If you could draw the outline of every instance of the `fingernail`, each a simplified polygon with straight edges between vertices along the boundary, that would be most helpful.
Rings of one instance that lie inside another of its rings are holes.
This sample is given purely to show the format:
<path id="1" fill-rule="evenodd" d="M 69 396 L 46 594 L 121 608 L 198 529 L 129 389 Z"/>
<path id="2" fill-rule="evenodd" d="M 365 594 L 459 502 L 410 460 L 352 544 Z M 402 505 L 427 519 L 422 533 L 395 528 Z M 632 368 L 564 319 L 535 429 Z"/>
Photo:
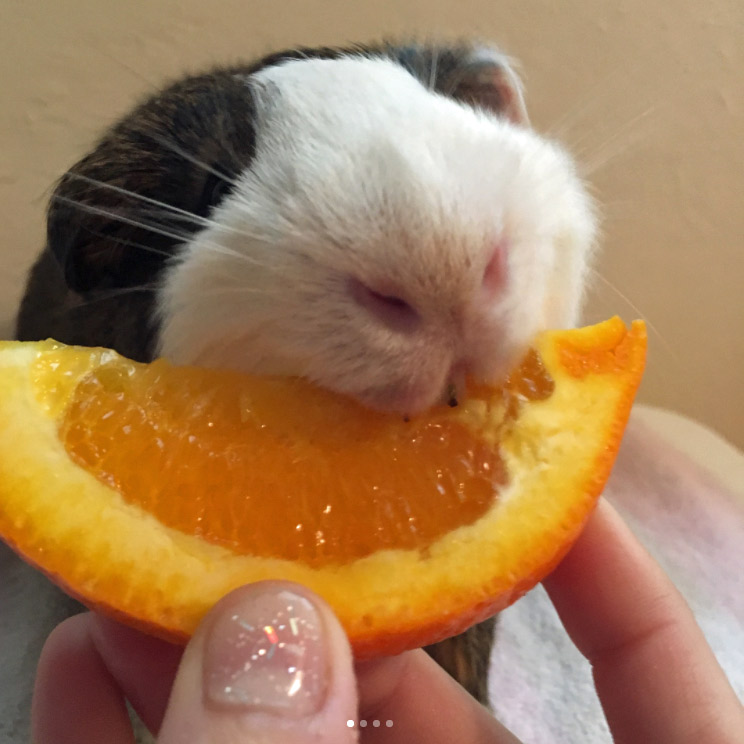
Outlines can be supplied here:
<path id="1" fill-rule="evenodd" d="M 207 702 L 220 707 L 236 708 L 248 711 L 257 710 L 292 717 L 303 717 L 318 712 L 324 704 L 328 685 L 329 668 L 325 630 L 319 611 L 310 600 L 291 591 L 256 587 L 254 592 L 246 593 L 240 602 L 218 617 L 209 632 L 205 647 L 204 670 L 204 688 Z"/>

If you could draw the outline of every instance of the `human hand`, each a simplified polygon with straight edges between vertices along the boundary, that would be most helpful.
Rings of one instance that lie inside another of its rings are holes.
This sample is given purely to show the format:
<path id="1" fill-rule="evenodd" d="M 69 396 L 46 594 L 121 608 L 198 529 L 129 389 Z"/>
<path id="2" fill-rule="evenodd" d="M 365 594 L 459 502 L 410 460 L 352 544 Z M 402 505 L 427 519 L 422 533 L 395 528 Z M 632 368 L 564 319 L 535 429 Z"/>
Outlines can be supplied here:
<path id="1" fill-rule="evenodd" d="M 264 582 L 239 589 L 221 601 L 204 620 L 181 658 L 181 650 L 89 613 L 66 620 L 50 637 L 40 662 L 33 710 L 35 744 L 131 744 L 132 734 L 123 699 L 128 698 L 150 729 L 159 732 L 158 744 L 254 744 L 350 744 L 354 742 L 396 744 L 432 743 L 504 744 L 518 741 L 420 650 L 353 666 L 347 639 L 329 608 L 304 588 L 279 582 Z M 608 505 L 601 503 L 578 542 L 545 585 L 572 640 L 593 665 L 595 683 L 616 743 L 735 744 L 744 730 L 744 712 L 681 596 Z"/>

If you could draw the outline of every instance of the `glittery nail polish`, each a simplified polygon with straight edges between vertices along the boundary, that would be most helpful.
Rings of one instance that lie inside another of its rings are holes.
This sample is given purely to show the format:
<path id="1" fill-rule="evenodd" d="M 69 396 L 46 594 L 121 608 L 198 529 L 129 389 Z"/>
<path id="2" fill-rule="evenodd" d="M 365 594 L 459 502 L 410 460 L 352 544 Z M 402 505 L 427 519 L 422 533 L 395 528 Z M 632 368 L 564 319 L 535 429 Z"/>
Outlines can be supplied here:
<path id="1" fill-rule="evenodd" d="M 313 603 L 304 597 L 287 590 L 270 589 L 257 586 L 217 620 L 209 631 L 206 643 L 204 663 L 204 688 L 207 703 L 213 706 L 258 710 L 291 717 L 307 716 L 319 711 L 325 701 L 329 666 L 326 655 L 327 646 L 322 618 Z"/>

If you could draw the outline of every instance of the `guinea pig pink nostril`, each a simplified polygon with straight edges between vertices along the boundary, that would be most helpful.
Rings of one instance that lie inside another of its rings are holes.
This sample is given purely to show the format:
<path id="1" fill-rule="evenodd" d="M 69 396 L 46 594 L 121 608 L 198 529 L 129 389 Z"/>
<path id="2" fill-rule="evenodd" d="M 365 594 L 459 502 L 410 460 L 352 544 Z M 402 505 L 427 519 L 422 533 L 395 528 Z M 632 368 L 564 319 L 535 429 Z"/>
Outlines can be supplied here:
<path id="1" fill-rule="evenodd" d="M 491 292 L 500 289 L 505 284 L 507 276 L 507 254 L 508 246 L 507 241 L 502 239 L 497 242 L 483 274 L 483 287 Z"/>

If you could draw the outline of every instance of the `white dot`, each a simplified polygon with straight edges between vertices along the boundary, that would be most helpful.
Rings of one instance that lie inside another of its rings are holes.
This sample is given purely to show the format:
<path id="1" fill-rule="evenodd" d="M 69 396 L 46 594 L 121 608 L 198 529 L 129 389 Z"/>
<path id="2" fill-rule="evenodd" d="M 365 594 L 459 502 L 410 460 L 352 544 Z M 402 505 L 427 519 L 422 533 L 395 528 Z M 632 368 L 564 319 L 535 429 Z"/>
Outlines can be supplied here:
<path id="1" fill-rule="evenodd" d="M 387 720 L 386 722 L 386 726 L 388 727 L 392 727 L 393 725 L 393 721 L 391 720 Z"/>
<path id="2" fill-rule="evenodd" d="M 364 719 L 363 719 L 359 721 L 359 725 L 362 729 L 363 728 L 367 726 L 367 721 Z"/>
<path id="3" fill-rule="evenodd" d="M 346 724 L 348 728 L 353 728 L 354 726 L 354 721 L 350 719 L 351 720 L 347 720 Z"/>
<path id="4" fill-rule="evenodd" d="M 372 722 L 373 727 L 379 727 L 380 725 L 380 721 L 376 719 Z"/>

